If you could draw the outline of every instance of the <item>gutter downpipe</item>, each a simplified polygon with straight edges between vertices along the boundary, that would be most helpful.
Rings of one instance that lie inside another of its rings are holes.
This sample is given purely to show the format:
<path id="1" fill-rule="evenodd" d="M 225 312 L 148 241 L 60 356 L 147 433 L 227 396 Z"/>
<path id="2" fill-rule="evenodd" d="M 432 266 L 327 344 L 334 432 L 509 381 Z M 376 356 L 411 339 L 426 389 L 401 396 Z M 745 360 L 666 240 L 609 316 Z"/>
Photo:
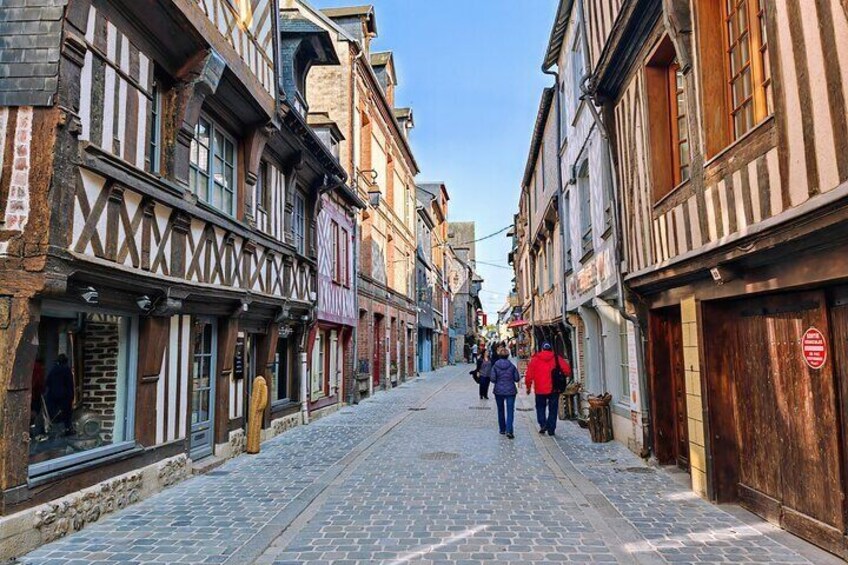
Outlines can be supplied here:
<path id="1" fill-rule="evenodd" d="M 594 104 L 592 97 L 594 89 L 586 86 L 592 77 L 592 72 L 589 69 L 581 80 L 580 88 L 603 140 L 604 165 L 605 173 L 609 179 L 609 189 L 613 214 L 613 228 L 616 284 L 618 297 L 616 308 L 622 317 L 633 324 L 635 332 L 636 347 L 640 392 L 640 408 L 642 412 L 643 447 L 639 456 L 647 460 L 653 452 L 650 406 L 648 399 L 648 384 L 645 353 L 645 340 L 639 318 L 626 310 L 626 293 L 621 268 L 623 257 L 622 249 L 623 243 L 620 229 L 621 221 L 619 189 L 614 172 L 609 134 Z M 588 57 L 589 49 L 584 12 L 582 2 L 578 2 L 578 15 L 583 32 L 581 36 L 583 45 L 584 57 Z"/>
<path id="2" fill-rule="evenodd" d="M 565 273 L 567 251 L 565 247 L 565 215 L 563 194 L 564 190 L 562 170 L 562 146 L 563 138 L 561 98 L 559 89 L 560 79 L 558 71 L 543 68 L 541 72 L 554 78 L 554 94 L 556 107 L 557 153 L 557 209 L 559 217 L 559 232 L 561 253 L 562 277 L 562 302 L 561 309 L 562 325 L 569 335 L 569 342 L 573 349 L 574 337 L 573 327 L 567 322 L 567 289 Z M 574 360 L 573 351 L 568 352 L 573 355 L 568 360 L 573 364 Z"/>

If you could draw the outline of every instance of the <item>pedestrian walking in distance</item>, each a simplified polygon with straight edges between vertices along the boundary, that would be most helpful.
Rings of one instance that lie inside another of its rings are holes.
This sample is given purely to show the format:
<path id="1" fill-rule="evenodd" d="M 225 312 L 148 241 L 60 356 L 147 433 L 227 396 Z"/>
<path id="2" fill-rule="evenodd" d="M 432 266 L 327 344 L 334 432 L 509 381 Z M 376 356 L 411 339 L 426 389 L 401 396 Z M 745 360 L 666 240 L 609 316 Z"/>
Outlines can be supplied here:
<path id="1" fill-rule="evenodd" d="M 542 345 L 542 350 L 533 355 L 528 365 L 525 376 L 525 383 L 528 396 L 533 388 L 535 389 L 535 402 L 537 419 L 540 434 L 548 433 L 551 437 L 555 435 L 557 421 L 559 397 L 567 385 L 572 373 L 570 365 L 566 359 L 557 355 L 550 344 L 546 342 Z"/>
<path id="2" fill-rule="evenodd" d="M 489 399 L 490 374 L 492 367 L 492 363 L 490 358 L 486 349 L 484 349 L 482 355 L 476 360 L 477 367 L 476 369 L 479 380 L 479 391 L 480 399 Z"/>
<path id="3" fill-rule="evenodd" d="M 497 359 L 493 363 L 490 375 L 497 406 L 499 430 L 501 435 L 505 435 L 510 439 L 514 439 L 514 415 L 517 390 L 516 383 L 520 382 L 520 376 L 516 367 L 509 359 L 509 352 L 505 347 L 501 347 L 496 352 Z"/>
<path id="4" fill-rule="evenodd" d="M 472 347 L 471 348 L 471 354 L 472 360 L 471 358 L 472 363 L 478 363 L 478 359 L 479 347 L 477 343 L 474 343 Z"/>

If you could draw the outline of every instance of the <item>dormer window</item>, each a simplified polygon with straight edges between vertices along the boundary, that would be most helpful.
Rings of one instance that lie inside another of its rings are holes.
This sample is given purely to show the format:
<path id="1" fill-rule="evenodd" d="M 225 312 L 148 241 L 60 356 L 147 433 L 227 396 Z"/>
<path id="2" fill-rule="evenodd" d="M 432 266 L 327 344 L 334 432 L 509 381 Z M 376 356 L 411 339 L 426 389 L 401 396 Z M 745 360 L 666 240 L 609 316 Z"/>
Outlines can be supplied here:
<path id="1" fill-rule="evenodd" d="M 306 117 L 308 110 L 308 101 L 306 87 L 308 74 L 313 65 L 338 65 L 339 61 L 331 37 L 327 30 L 301 17 L 296 10 L 283 10 L 280 19 L 281 86 L 289 103 L 301 116 Z"/>
<path id="2" fill-rule="evenodd" d="M 317 136 L 334 157 L 338 160 L 340 159 L 340 142 L 345 139 L 340 130 L 334 121 L 332 121 L 327 113 L 323 112 L 321 113 L 312 113 L 308 115 L 307 122 L 310 125 Z"/>

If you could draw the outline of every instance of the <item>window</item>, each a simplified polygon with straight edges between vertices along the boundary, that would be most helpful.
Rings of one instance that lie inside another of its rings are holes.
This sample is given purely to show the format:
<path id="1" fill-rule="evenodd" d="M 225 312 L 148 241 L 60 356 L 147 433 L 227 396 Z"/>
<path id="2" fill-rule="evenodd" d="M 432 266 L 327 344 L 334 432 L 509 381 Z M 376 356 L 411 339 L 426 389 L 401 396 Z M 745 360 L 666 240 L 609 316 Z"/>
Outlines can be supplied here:
<path id="1" fill-rule="evenodd" d="M 687 110 L 688 106 L 684 86 L 684 78 L 678 64 L 675 60 L 668 68 L 669 101 L 670 121 L 672 126 L 671 139 L 672 154 L 674 166 L 674 185 L 680 184 L 690 178 L 689 143 L 689 134 Z"/>
<path id="2" fill-rule="evenodd" d="M 340 275 L 340 283 L 346 287 L 350 287 L 349 270 L 350 254 L 349 250 L 350 244 L 350 235 L 348 231 L 342 228 L 340 241 L 341 245 L 340 258 L 341 256 L 340 267 L 341 272 Z"/>
<path id="3" fill-rule="evenodd" d="M 306 225 L 305 212 L 305 203 L 301 194 L 297 193 L 294 197 L 293 230 L 294 242 L 297 251 L 302 255 L 306 255 L 305 232 Z"/>
<path id="4" fill-rule="evenodd" d="M 630 401 L 630 377 L 629 356 L 628 333 L 628 321 L 621 319 L 619 336 L 620 338 L 621 365 L 621 371 L 620 375 L 621 383 L 621 394 L 619 400 L 620 403 L 629 405 Z"/>
<path id="5" fill-rule="evenodd" d="M 154 81 L 151 96 L 150 127 L 150 132 L 146 163 L 148 172 L 159 173 L 160 163 L 161 125 L 161 93 L 158 83 Z"/>
<path id="6" fill-rule="evenodd" d="M 581 229 L 582 251 L 584 255 L 593 250 L 592 226 L 591 207 L 591 190 L 588 166 L 588 161 L 584 161 L 581 166 L 577 181 L 578 192 L 580 199 L 580 211 Z"/>
<path id="7" fill-rule="evenodd" d="M 191 145 L 189 185 L 191 189 L 201 200 L 230 215 L 234 215 L 235 173 L 236 168 L 235 153 L 235 141 L 216 124 L 202 115 L 195 129 L 195 135 Z"/>
<path id="8" fill-rule="evenodd" d="M 704 107 L 727 118 L 705 120 L 705 138 L 708 158 L 714 156 L 730 143 L 744 135 L 771 114 L 773 105 L 770 61 L 766 25 L 766 3 L 762 0 L 712 0 L 696 3 L 702 74 L 701 78 Z"/>
<path id="9" fill-rule="evenodd" d="M 674 48 L 669 38 L 665 37 L 660 42 L 649 59 L 645 69 L 646 85 L 648 92 L 649 132 L 653 181 L 652 186 L 654 202 L 661 200 L 677 186 L 690 178 L 690 156 L 688 117 L 688 102 L 684 76 L 680 69 Z"/>
<path id="10" fill-rule="evenodd" d="M 269 199 L 270 194 L 268 190 L 268 165 L 266 161 L 261 161 L 259 169 L 259 173 L 257 177 L 255 193 L 256 197 L 256 207 L 263 212 L 266 212 L 270 210 Z"/>
<path id="11" fill-rule="evenodd" d="M 572 104 L 573 112 L 576 116 L 577 109 L 580 103 L 582 94 L 581 87 L 581 82 L 585 73 L 585 68 L 583 55 L 581 47 L 581 28 L 575 27 L 575 36 L 572 44 L 571 57 L 572 83 L 573 90 L 572 93 Z"/>
<path id="12" fill-rule="evenodd" d="M 553 240 L 549 238 L 546 243 L 546 259 L 548 275 L 548 289 L 553 288 L 554 284 L 554 267 L 556 263 L 554 259 Z"/>
<path id="13" fill-rule="evenodd" d="M 324 396 L 325 370 L 325 347 L 326 345 L 325 332 L 321 329 L 317 330 L 312 353 L 311 380 L 311 398 L 313 401 Z"/>
<path id="14" fill-rule="evenodd" d="M 71 466 L 133 446 L 135 382 L 137 362 L 137 328 L 135 318 L 108 313 L 88 312 L 45 307 L 38 329 L 37 352 L 32 375 L 32 394 L 29 451 L 30 475 L 37 476 Z"/>
<path id="15" fill-rule="evenodd" d="M 331 255 L 330 259 L 331 263 L 331 268 L 333 280 L 336 284 L 341 284 L 341 256 L 340 229 L 338 223 L 335 221 L 331 221 Z"/>
<path id="16" fill-rule="evenodd" d="M 573 270 L 572 260 L 571 237 L 571 231 L 570 220 L 571 216 L 570 205 L 570 193 L 567 193 L 564 198 L 563 216 L 562 221 L 565 221 L 563 232 L 564 230 L 565 262 L 565 270 L 567 273 Z"/>

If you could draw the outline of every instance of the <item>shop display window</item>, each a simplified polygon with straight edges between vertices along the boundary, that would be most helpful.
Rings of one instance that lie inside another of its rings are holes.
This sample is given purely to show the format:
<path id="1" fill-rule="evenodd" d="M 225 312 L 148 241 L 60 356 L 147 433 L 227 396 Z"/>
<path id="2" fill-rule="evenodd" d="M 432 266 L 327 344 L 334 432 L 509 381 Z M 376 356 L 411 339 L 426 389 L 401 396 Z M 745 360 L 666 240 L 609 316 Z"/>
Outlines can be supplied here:
<path id="1" fill-rule="evenodd" d="M 38 475 L 74 465 L 102 455 L 132 446 L 134 382 L 134 361 L 136 352 L 133 346 L 136 333 L 132 317 L 103 313 L 46 310 L 39 323 L 37 356 L 32 375 L 29 458 L 31 475 Z"/>

